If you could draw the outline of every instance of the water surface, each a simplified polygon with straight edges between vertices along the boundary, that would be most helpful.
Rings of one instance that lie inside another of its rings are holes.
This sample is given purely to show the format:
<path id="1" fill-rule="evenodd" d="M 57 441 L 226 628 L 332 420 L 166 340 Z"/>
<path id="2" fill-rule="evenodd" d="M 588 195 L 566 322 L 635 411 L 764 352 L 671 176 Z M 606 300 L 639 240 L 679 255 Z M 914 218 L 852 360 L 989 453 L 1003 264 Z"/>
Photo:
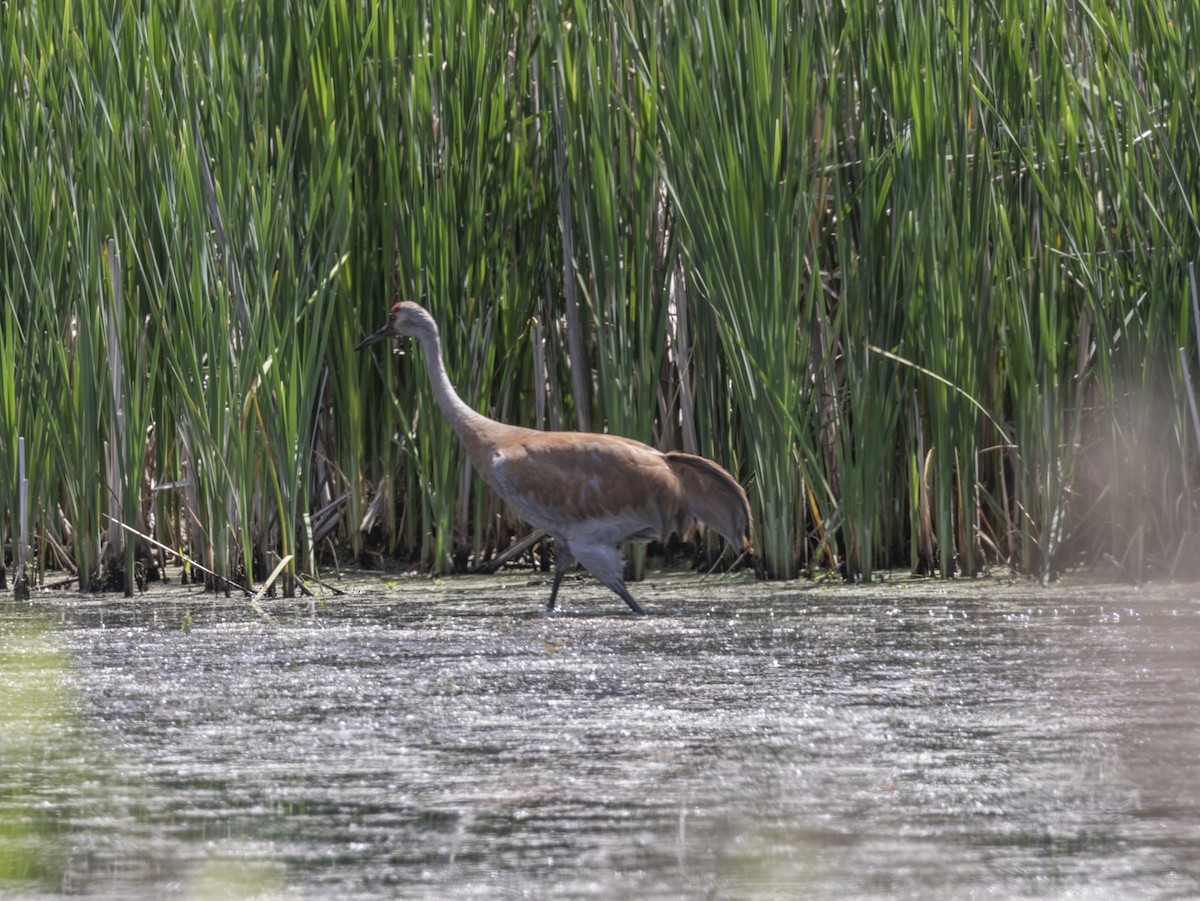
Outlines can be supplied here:
<path id="1" fill-rule="evenodd" d="M 634 586 L 651 616 L 640 619 L 593 582 L 564 585 L 565 614 L 543 615 L 547 585 L 509 576 L 449 581 L 363 579 L 347 598 L 269 604 L 266 621 L 240 602 L 169 588 L 132 601 L 61 595 L 0 604 L 0 830 L 0 893 L 10 897 L 348 897 L 1095 898 L 1200 897 L 1200 602 L 1186 585 L 1144 589 L 1069 583 L 1046 590 L 1008 581 L 891 583 L 863 588 L 668 577 Z"/>

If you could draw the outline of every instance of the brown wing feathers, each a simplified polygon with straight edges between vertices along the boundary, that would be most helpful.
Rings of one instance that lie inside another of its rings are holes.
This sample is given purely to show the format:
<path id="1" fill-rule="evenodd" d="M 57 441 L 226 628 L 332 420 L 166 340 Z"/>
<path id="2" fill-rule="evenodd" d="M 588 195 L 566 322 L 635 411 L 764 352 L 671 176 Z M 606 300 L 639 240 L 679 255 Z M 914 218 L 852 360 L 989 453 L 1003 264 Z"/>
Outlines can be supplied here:
<path id="1" fill-rule="evenodd" d="M 739 484 L 720 466 L 704 458 L 680 452 L 667 452 L 665 456 L 668 464 L 680 482 L 687 513 L 722 535 L 738 550 L 751 545 L 753 540 L 750 507 L 747 496 Z"/>

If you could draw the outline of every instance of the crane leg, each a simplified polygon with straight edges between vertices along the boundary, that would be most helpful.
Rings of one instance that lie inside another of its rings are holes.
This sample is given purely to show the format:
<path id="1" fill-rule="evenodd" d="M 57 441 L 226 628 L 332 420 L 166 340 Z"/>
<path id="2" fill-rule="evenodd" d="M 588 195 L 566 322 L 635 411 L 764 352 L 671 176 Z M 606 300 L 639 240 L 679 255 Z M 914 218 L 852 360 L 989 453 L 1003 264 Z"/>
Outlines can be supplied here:
<path id="1" fill-rule="evenodd" d="M 551 593 L 546 608 L 548 612 L 555 609 L 556 598 L 563 575 L 563 571 L 556 567 L 556 571 L 553 580 Z"/>
<path id="2" fill-rule="evenodd" d="M 596 579 L 623 599 L 635 614 L 646 613 L 628 591 L 623 580 L 623 563 L 619 552 L 616 547 L 592 545 L 573 548 L 573 555 Z"/>
<path id="3" fill-rule="evenodd" d="M 645 611 L 631 595 L 626 588 L 623 582 L 618 582 L 617 584 L 608 586 L 620 596 L 628 605 L 635 614 L 644 615 Z"/>
<path id="4" fill-rule="evenodd" d="M 555 573 L 550 597 L 546 608 L 548 612 L 554 610 L 558 591 L 566 571 L 573 566 L 575 561 L 566 542 L 555 539 Z"/>

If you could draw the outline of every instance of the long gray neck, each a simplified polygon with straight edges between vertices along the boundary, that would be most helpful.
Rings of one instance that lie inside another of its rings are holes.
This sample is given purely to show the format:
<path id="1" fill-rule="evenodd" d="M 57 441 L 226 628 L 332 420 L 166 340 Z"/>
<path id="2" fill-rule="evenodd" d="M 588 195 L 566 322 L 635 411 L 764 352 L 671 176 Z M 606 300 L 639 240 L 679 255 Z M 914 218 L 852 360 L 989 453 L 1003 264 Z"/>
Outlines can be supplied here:
<path id="1" fill-rule="evenodd" d="M 467 446 L 469 454 L 474 458 L 475 446 L 492 421 L 469 407 L 457 393 L 446 372 L 443 360 L 440 337 L 435 329 L 421 331 L 417 336 L 424 350 L 427 371 L 436 402 L 458 436 Z"/>

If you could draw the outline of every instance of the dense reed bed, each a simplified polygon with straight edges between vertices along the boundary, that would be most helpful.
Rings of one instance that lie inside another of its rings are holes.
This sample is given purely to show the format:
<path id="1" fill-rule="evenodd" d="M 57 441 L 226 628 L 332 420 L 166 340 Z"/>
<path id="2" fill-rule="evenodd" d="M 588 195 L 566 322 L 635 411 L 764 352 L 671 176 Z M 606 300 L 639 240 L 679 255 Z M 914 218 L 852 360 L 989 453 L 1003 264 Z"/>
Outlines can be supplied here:
<path id="1" fill-rule="evenodd" d="M 750 491 L 764 572 L 780 577 L 834 568 L 855 579 L 892 565 L 952 575 L 999 563 L 1046 579 L 1068 566 L 1105 558 L 1137 580 L 1195 563 L 1197 435 L 1187 382 L 1198 374 L 1190 266 L 1199 254 L 1200 90 L 1196 4 L 1067 2 L 723 3 L 716 0 L 487 4 L 470 1 L 353 3 L 81 0 L 0 7 L 0 531 L 10 568 L 21 553 L 18 437 L 24 437 L 32 568 L 128 589 L 162 554 L 146 535 L 220 576 L 247 585 L 278 569 L 289 592 L 297 575 L 365 554 L 404 559 L 437 572 L 482 565 L 524 534 L 474 476 L 435 409 L 419 360 L 353 352 L 398 297 L 420 298 L 441 322 L 448 366 L 467 402 L 496 418 L 537 427 L 606 430 L 716 458 Z M 694 550 L 710 559 L 721 550 L 714 537 Z"/>

